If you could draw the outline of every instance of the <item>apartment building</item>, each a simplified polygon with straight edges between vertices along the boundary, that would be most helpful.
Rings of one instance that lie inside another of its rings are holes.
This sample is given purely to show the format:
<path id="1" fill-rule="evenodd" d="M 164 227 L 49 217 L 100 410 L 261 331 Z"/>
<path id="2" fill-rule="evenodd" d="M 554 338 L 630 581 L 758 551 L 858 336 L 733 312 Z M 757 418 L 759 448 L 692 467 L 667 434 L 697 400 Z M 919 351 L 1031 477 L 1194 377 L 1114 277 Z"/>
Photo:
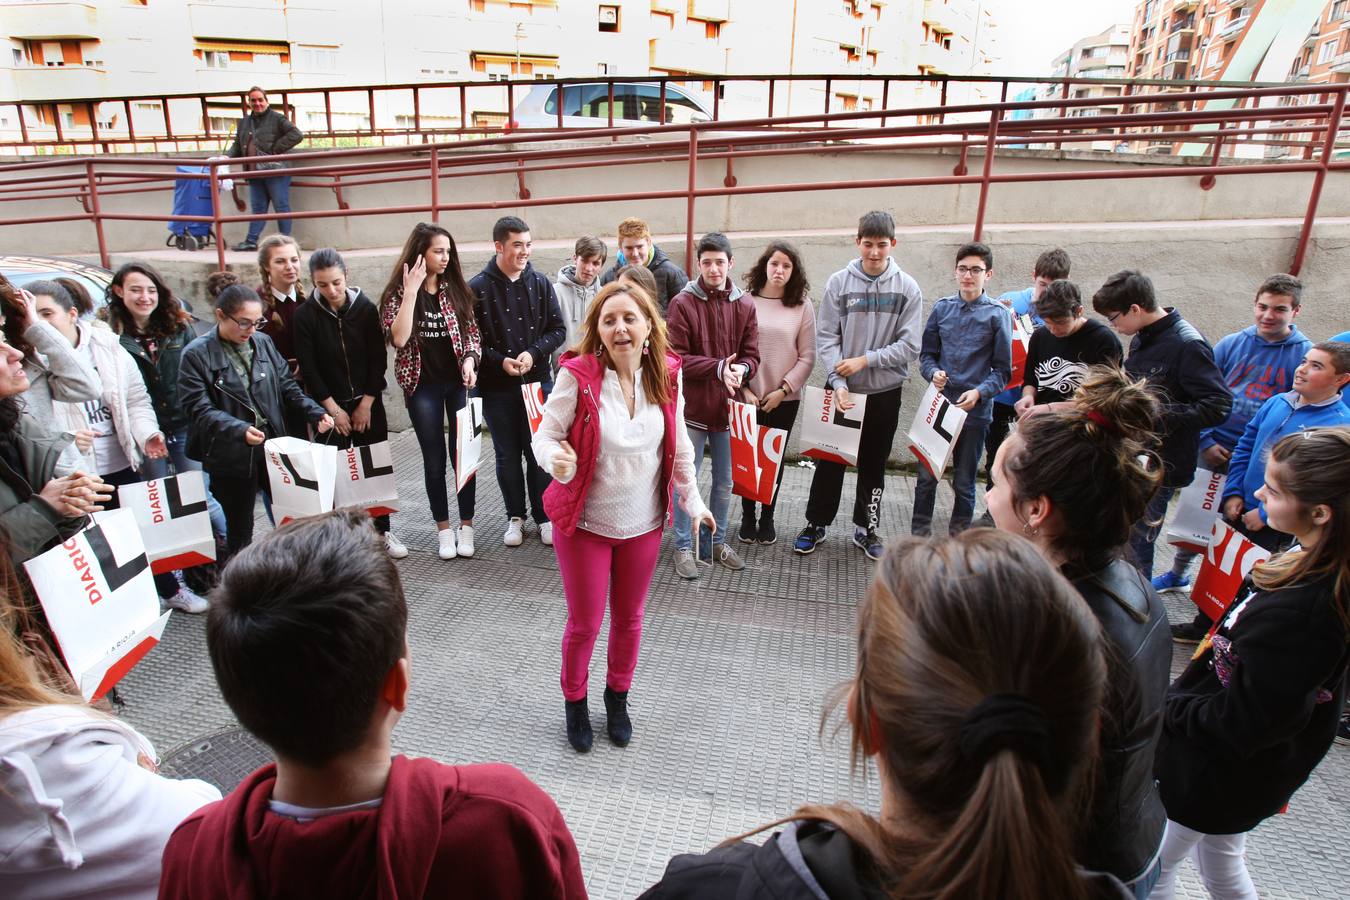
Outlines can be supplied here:
<path id="1" fill-rule="evenodd" d="M 1099 33 L 1082 38 L 1053 60 L 1051 75 L 1057 78 L 1080 78 L 1121 79 L 1125 77 L 1130 40 L 1130 25 L 1126 23 L 1110 25 Z M 1118 114 L 1122 109 L 1120 99 L 1124 88 L 1118 84 L 1074 84 L 1069 86 L 1066 94 L 1061 84 L 1046 84 L 1041 87 L 1038 98 L 1044 100 L 1066 97 L 1078 100 L 1101 100 L 1098 104 L 1072 107 L 1066 114 L 1072 117 L 1092 117 Z M 1066 145 L 1069 150 L 1114 150 L 1117 142 L 1113 139 Z M 1059 111 L 1042 111 L 1035 116 L 1041 118 L 1060 115 Z"/>
<path id="2" fill-rule="evenodd" d="M 114 136 L 163 134 L 160 93 L 219 92 L 218 99 L 170 101 L 175 122 L 210 123 L 212 133 L 229 134 L 240 112 L 237 94 L 254 84 L 289 92 L 290 111 L 301 128 L 370 129 L 372 114 L 379 128 L 408 128 L 416 115 L 423 127 L 500 126 L 511 113 L 505 89 L 473 89 L 462 108 L 457 90 L 422 90 L 416 112 L 410 96 L 390 93 L 305 94 L 319 87 L 645 74 L 677 76 L 695 90 L 712 90 L 711 75 L 773 73 L 828 74 L 831 111 L 881 108 L 882 86 L 848 77 L 873 74 L 989 74 L 997 62 L 997 0 L 446 0 L 442 4 L 391 0 L 0 0 L 0 66 L 0 98 L 41 104 L 24 112 L 30 130 Z M 820 112 L 826 105 L 824 81 L 777 89 L 772 108 L 776 116 Z M 722 86 L 722 114 L 762 115 L 769 111 L 767 86 L 733 83 Z M 889 106 L 937 100 L 935 82 L 891 87 Z M 0 109 L 0 137 L 16 136 L 13 107 Z M 60 101 L 140 95 L 142 100 L 92 105 Z"/>

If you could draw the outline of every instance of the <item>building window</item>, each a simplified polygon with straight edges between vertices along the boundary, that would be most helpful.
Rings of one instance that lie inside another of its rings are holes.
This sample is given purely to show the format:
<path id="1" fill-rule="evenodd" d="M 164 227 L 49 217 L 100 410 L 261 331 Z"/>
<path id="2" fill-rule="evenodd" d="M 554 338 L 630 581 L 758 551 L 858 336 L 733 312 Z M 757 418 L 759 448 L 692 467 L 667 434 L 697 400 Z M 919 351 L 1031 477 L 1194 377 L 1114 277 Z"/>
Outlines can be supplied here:
<path id="1" fill-rule="evenodd" d="M 659 27 L 663 26 L 667 30 L 674 30 L 675 24 L 675 16 L 673 12 L 652 10 L 651 15 L 654 25 Z"/>
<path id="2" fill-rule="evenodd" d="M 1319 64 L 1327 63 L 1335 54 L 1337 40 L 1333 38 L 1322 44 L 1319 52 L 1318 61 Z"/>
<path id="3" fill-rule="evenodd" d="M 848 64 L 857 63 L 860 59 L 860 54 L 857 47 L 840 44 L 839 48 L 843 58 L 844 63 Z"/>
<path id="4" fill-rule="evenodd" d="M 338 48 L 334 47 L 306 46 L 297 46 L 297 64 L 302 71 L 317 72 L 336 72 L 338 68 Z"/>
<path id="5" fill-rule="evenodd" d="M 614 33 L 620 32 L 620 7 L 616 4 L 613 5 L 599 5 L 598 10 L 598 28 L 599 32 Z"/>
<path id="6" fill-rule="evenodd" d="M 1331 7 L 1331 11 L 1328 17 L 1328 24 L 1346 18 L 1350 13 L 1350 0 L 1336 0 Z"/>
<path id="7" fill-rule="evenodd" d="M 720 39 L 720 33 L 723 22 L 705 21 L 705 38 L 709 40 L 716 40 Z"/>

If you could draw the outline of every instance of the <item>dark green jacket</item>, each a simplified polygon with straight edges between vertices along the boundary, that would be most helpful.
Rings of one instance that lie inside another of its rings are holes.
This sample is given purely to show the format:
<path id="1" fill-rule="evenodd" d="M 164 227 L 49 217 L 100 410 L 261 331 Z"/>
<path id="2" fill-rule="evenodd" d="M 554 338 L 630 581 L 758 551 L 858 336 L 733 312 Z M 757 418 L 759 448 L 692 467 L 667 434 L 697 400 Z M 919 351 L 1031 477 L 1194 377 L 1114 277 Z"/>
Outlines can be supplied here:
<path id="1" fill-rule="evenodd" d="M 277 155 L 289 151 L 303 140 L 304 135 L 285 115 L 270 106 L 261 116 L 250 113 L 240 118 L 234 141 L 226 153 L 230 157 L 240 157 L 248 155 L 249 139 L 253 139 L 256 155 Z"/>
<path id="2" fill-rule="evenodd" d="M 152 400 L 161 430 L 167 435 L 186 429 L 189 421 L 188 414 L 178 400 L 178 386 L 182 352 L 194 337 L 190 326 L 184 325 L 180 331 L 161 342 L 157 361 L 152 362 L 145 350 L 135 338 L 125 333 L 120 335 L 121 344 L 135 359 Z"/>
<path id="3" fill-rule="evenodd" d="M 10 440 L 17 451 L 18 467 L 11 466 L 4 455 L 0 455 L 0 525 L 9 536 L 11 557 L 16 567 L 76 533 L 87 523 L 87 517 L 65 518 L 37 495 L 54 476 L 57 464 L 63 450 L 72 443 L 69 436 L 57 436 L 46 433 L 27 416 L 22 416 Z"/>

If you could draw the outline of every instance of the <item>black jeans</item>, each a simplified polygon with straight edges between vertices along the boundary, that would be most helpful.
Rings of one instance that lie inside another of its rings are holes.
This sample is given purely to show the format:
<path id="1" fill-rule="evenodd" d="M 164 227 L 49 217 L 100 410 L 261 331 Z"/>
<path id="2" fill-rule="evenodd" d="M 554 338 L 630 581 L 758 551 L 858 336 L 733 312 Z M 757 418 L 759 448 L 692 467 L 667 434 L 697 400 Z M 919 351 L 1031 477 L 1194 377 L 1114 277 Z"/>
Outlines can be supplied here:
<path id="1" fill-rule="evenodd" d="M 522 395 L 517 387 L 509 391 L 482 394 L 484 417 L 491 435 L 495 456 L 497 479 L 508 517 L 523 519 L 526 515 L 527 483 L 530 512 L 537 524 L 549 522 L 543 507 L 543 493 L 553 479 L 536 464 L 531 447 L 532 435 Z M 543 382 L 543 392 L 546 399 L 552 389 L 552 381 Z M 522 456 L 525 468 L 522 473 Z"/>
<path id="2" fill-rule="evenodd" d="M 260 489 L 270 504 L 271 495 L 269 478 L 261 446 L 253 448 L 253 475 L 241 476 L 211 473 L 210 491 L 220 504 L 225 514 L 227 525 L 227 559 L 252 542 L 254 525 L 256 495 Z M 222 566 L 227 560 L 220 560 Z"/>
<path id="3" fill-rule="evenodd" d="M 787 435 L 784 439 L 784 451 L 798 412 L 801 400 L 784 400 L 771 412 L 756 411 L 757 425 L 786 430 Z M 772 502 L 768 504 L 758 504 L 760 508 L 759 513 L 762 518 L 772 522 L 778 497 L 776 489 Z M 747 498 L 742 498 L 742 511 L 745 518 L 753 521 L 756 517 L 756 502 Z M 781 486 L 786 460 L 779 466 L 776 485 Z"/>
<path id="4" fill-rule="evenodd" d="M 901 401 L 901 387 L 867 396 L 867 405 L 860 437 L 857 486 L 853 511 L 853 525 L 863 528 L 877 528 L 884 486 L 885 468 L 897 428 Z M 838 510 L 846 467 L 839 463 L 817 460 L 810 490 L 806 513 L 807 521 L 812 525 L 827 527 L 832 523 Z"/>
<path id="5" fill-rule="evenodd" d="M 1012 424 L 1017 417 L 1014 406 L 994 401 L 992 417 L 986 435 L 984 451 L 985 456 L 984 471 L 986 486 L 991 488 L 993 484 L 992 474 L 993 464 L 998 450 L 1010 432 Z"/>
<path id="6" fill-rule="evenodd" d="M 171 572 L 167 572 L 153 575 L 154 582 L 158 596 L 162 599 L 172 598 L 178 592 L 179 588 L 177 581 Z M 129 467 L 116 472 L 100 476 L 105 483 L 116 486 L 133 484 L 143 480 Z M 118 493 L 114 492 L 102 505 L 108 510 L 114 510 L 120 508 L 120 498 Z"/>
<path id="7" fill-rule="evenodd" d="M 422 453 L 424 473 L 424 485 L 434 522 L 450 520 L 446 472 L 448 458 L 454 460 L 457 438 L 456 415 L 467 403 L 467 392 L 462 384 L 445 382 L 433 383 L 423 381 L 407 399 L 407 408 Z M 475 517 L 476 477 L 468 480 L 456 496 L 460 520 L 471 521 Z"/>

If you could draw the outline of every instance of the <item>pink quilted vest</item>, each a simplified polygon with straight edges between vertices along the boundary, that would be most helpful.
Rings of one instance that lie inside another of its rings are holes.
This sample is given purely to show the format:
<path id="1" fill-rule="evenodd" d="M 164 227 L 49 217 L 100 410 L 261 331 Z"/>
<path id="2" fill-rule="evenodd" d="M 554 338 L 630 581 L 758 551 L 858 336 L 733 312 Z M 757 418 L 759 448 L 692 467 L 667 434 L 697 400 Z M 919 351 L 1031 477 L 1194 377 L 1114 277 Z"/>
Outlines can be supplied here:
<path id="1" fill-rule="evenodd" d="M 545 511 L 554 526 L 568 536 L 574 534 L 585 506 L 586 497 L 593 476 L 600 447 L 600 431 L 599 398 L 605 367 L 598 357 L 567 351 L 559 363 L 572 374 L 578 383 L 578 401 L 567 439 L 577 455 L 577 472 L 566 485 L 555 480 L 546 488 L 543 499 Z M 667 352 L 666 361 L 672 392 L 671 399 L 661 407 L 666 426 L 662 446 L 662 463 L 659 489 L 663 500 L 667 523 L 672 509 L 672 481 L 677 433 L 676 428 L 684 425 L 676 420 L 675 388 L 682 361 L 679 356 Z"/>

